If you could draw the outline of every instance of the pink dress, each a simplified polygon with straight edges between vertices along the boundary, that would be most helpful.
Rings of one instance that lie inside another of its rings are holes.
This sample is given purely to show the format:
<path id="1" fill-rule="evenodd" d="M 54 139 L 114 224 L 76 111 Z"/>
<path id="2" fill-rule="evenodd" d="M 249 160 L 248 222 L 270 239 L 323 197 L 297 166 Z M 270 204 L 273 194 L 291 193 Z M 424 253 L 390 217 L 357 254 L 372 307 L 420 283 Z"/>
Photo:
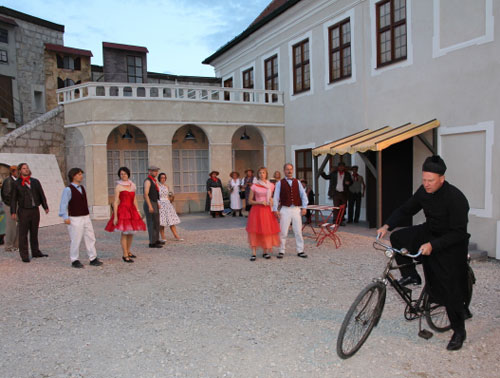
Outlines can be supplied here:
<path id="1" fill-rule="evenodd" d="M 274 214 L 273 214 L 270 206 L 258 205 L 252 205 L 248 219 L 246 230 L 247 230 L 249 243 L 251 247 L 261 247 L 264 249 L 270 249 L 274 246 L 280 246 L 280 226 Z M 258 184 L 253 184 L 251 187 L 255 194 L 255 201 L 265 201 L 267 197 L 267 188 Z M 271 192 L 275 189 L 272 183 Z"/>

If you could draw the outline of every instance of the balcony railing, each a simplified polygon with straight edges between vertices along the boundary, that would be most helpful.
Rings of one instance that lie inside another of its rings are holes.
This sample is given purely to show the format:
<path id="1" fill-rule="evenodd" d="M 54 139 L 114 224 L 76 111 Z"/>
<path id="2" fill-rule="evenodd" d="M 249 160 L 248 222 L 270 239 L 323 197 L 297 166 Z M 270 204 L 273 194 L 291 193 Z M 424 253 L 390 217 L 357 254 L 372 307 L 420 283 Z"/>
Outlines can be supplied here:
<path id="1" fill-rule="evenodd" d="M 264 90 L 242 89 L 215 87 L 186 86 L 169 84 L 147 84 L 87 82 L 83 84 L 71 86 L 57 90 L 58 104 L 65 104 L 88 99 L 109 99 L 175 101 L 200 101 L 226 103 L 253 104 L 276 105 L 280 106 L 283 105 L 283 92 L 271 90 Z"/>

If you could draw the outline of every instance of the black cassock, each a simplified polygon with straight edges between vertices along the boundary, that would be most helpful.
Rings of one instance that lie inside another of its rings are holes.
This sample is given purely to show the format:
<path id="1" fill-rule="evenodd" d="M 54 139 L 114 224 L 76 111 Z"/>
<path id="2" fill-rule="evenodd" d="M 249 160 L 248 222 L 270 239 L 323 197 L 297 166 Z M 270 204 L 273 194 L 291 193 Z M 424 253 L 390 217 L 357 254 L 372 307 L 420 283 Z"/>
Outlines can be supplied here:
<path id="1" fill-rule="evenodd" d="M 210 192 L 212 187 L 217 187 L 221 188 L 221 192 L 223 188 L 221 180 L 218 178 L 217 177 L 217 181 L 212 180 L 212 178 L 210 178 L 207 180 L 206 189 L 207 193 L 206 198 L 206 203 L 205 210 L 206 212 L 210 211 L 211 204 L 211 200 L 208 194 L 209 190 Z"/>
<path id="2" fill-rule="evenodd" d="M 410 217 L 423 210 L 427 221 L 420 225 L 396 231 L 391 236 L 391 242 L 395 248 L 407 248 L 412 254 L 417 252 L 420 246 L 425 243 L 430 242 L 433 250 L 429 256 L 421 256 L 425 277 L 431 296 L 436 302 L 444 304 L 449 311 L 463 312 L 464 296 L 466 289 L 468 241 L 470 236 L 467 231 L 469 204 L 463 193 L 454 186 L 445 181 L 442 187 L 434 193 L 427 193 L 422 185 L 410 199 L 392 214 L 386 222 L 390 230 L 397 226 L 404 218 Z M 453 319 L 450 319 L 453 328 Z"/>

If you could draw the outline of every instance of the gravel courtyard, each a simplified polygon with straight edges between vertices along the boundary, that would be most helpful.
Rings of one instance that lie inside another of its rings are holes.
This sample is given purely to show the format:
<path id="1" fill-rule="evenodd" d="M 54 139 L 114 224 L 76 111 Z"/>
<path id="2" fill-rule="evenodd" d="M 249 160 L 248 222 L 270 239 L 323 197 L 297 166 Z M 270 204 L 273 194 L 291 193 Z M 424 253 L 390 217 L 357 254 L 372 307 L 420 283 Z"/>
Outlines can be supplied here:
<path id="1" fill-rule="evenodd" d="M 436 334 L 428 341 L 417 337 L 418 322 L 406 322 L 403 316 L 404 303 L 390 289 L 382 319 L 360 351 L 352 359 L 342 360 L 336 355 L 336 338 L 345 313 L 360 290 L 382 271 L 386 261 L 382 253 L 372 249 L 372 231 L 352 226 L 341 229 L 342 246 L 337 251 L 330 240 L 317 249 L 311 239 L 305 239 L 309 259 L 299 259 L 294 251 L 294 241 L 290 234 L 287 254 L 283 260 L 258 258 L 256 262 L 249 261 L 244 218 L 211 219 L 204 215 L 181 216 L 180 234 L 186 241 L 174 242 L 171 235 L 164 249 L 148 249 L 146 232 L 135 236 L 133 250 L 138 257 L 133 265 L 122 262 L 118 235 L 103 232 L 105 221 L 94 222 L 99 256 L 105 264 L 101 267 L 89 267 L 83 247 L 80 257 L 86 268 L 78 270 L 70 267 L 68 247 L 69 239 L 64 224 L 40 229 L 40 247 L 50 257 L 23 263 L 17 254 L 0 251 L 0 377 L 279 377 L 498 377 L 500 366 L 500 262 L 492 260 L 472 263 L 477 278 L 471 307 L 474 317 L 466 322 L 468 337 L 461 351 L 449 352 L 444 349 L 452 333 Z"/>

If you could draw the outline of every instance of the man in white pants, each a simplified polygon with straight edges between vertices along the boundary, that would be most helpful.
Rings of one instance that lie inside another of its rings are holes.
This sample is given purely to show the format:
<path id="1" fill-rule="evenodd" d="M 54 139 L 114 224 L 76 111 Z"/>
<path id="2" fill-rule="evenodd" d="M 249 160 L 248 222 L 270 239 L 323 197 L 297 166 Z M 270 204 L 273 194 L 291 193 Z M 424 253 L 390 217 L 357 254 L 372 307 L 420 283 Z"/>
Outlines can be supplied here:
<path id="1" fill-rule="evenodd" d="M 284 167 L 285 178 L 276 183 L 273 201 L 273 211 L 280 221 L 280 227 L 281 231 L 280 236 L 281 240 L 280 251 L 277 257 L 283 258 L 285 251 L 287 237 L 290 224 L 291 222 L 294 233 L 296 242 L 296 249 L 299 257 L 307 259 L 307 255 L 304 251 L 304 242 L 302 234 L 302 216 L 306 214 L 306 208 L 308 204 L 307 196 L 303 187 L 299 181 L 293 177 L 293 165 L 287 162 Z M 281 205 L 280 211 L 277 210 L 279 205 Z"/>
<path id="2" fill-rule="evenodd" d="M 88 257 L 92 266 L 99 266 L 103 264 L 97 257 L 95 245 L 95 236 L 92 224 L 90 219 L 86 194 L 84 187 L 81 184 L 83 180 L 83 170 L 79 168 L 71 168 L 68 174 L 70 185 L 63 190 L 60 206 L 59 214 L 67 225 L 71 241 L 70 250 L 70 257 L 73 268 L 82 268 L 84 267 L 79 260 L 79 248 L 83 237 L 87 251 Z"/>

